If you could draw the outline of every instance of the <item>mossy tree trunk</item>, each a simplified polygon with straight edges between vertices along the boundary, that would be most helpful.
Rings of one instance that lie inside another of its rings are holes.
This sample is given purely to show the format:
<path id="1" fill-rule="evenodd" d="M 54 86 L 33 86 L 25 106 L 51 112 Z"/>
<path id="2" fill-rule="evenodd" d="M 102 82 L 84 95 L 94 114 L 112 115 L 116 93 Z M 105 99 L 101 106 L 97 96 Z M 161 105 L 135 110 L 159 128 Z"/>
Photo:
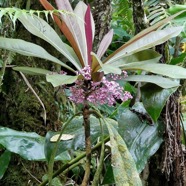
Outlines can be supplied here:
<path id="1" fill-rule="evenodd" d="M 52 85 L 46 82 L 45 77 L 39 76 L 31 76 L 25 75 L 27 79 L 46 107 L 47 117 L 46 125 L 44 124 L 43 109 L 35 96 L 25 83 L 19 72 L 13 71 L 11 67 L 7 67 L 4 74 L 2 87 L 0 94 L 0 125 L 6 127 L 20 131 L 35 132 L 44 136 L 48 130 L 58 130 L 61 125 L 61 120 L 59 120 L 59 116 L 62 112 L 57 105 L 62 104 L 60 93 L 54 91 Z M 37 185 L 39 180 L 46 173 L 46 164 L 26 161 L 13 153 L 9 167 L 4 177 L 1 181 L 1 184 L 5 186 L 14 186 Z M 52 47 L 31 34 L 17 21 L 16 24 L 16 30 L 14 30 L 10 20 L 4 17 L 3 20 L 3 24 L 1 28 L 1 36 L 20 38 L 37 44 L 42 46 L 51 53 L 57 57 L 62 57 L 54 51 Z M 42 59 L 23 56 L 16 54 L 11 54 L 11 65 L 37 67 L 43 68 L 51 70 L 57 68 L 51 63 Z M 29 9 L 39 10 L 43 9 L 38 0 L 27 1 L 21 0 L 18 1 L 11 0 L 2 2 L 1 6 L 6 7 L 13 7 L 15 6 L 24 9 Z M 6 60 L 10 53 L 0 49 L 2 60 Z"/>

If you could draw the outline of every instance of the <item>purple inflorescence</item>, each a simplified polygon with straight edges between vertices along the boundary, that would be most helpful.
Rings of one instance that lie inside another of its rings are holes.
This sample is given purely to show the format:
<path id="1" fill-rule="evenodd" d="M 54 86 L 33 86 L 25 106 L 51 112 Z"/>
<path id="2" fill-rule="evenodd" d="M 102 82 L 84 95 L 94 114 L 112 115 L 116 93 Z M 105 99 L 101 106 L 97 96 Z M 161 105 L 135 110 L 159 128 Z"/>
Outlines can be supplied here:
<path id="1" fill-rule="evenodd" d="M 111 106 L 116 103 L 117 100 L 127 101 L 127 100 L 132 98 L 131 94 L 128 92 L 123 90 L 123 86 L 122 88 L 115 80 L 120 79 L 119 75 L 110 75 L 110 79 L 114 79 L 110 81 L 105 77 L 104 76 L 100 82 L 95 82 L 91 80 L 91 69 L 88 65 L 87 67 L 84 67 L 80 73 L 81 74 L 83 75 L 84 79 L 82 80 L 78 80 L 76 81 L 74 86 L 70 87 L 70 88 L 71 93 L 70 100 L 76 103 L 84 103 L 88 101 L 89 102 L 95 104 L 107 104 Z M 124 70 L 121 75 L 122 76 L 127 78 L 127 74 Z M 85 86 L 85 81 L 87 85 Z"/>

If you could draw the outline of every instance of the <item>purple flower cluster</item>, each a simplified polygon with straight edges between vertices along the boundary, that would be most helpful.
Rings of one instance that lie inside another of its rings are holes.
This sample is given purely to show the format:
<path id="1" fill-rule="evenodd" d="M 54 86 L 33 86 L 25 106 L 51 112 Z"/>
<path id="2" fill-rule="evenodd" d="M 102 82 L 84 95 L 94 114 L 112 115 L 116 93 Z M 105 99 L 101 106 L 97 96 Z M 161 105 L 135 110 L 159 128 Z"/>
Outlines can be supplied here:
<path id="1" fill-rule="evenodd" d="M 123 86 L 122 88 L 117 82 L 107 80 L 104 76 L 101 81 L 97 82 L 91 81 L 91 70 L 89 66 L 86 67 L 84 67 L 80 73 L 81 74 L 83 75 L 84 79 L 82 80 L 78 80 L 76 81 L 74 86 L 70 87 L 70 88 L 71 93 L 70 100 L 76 103 L 85 103 L 85 101 L 87 101 L 94 104 L 107 104 L 111 106 L 116 103 L 116 101 L 120 99 L 120 100 L 125 101 L 132 98 L 131 94 L 128 92 L 123 90 Z M 126 72 L 123 72 L 124 76 L 127 76 Z M 117 80 L 121 77 L 117 76 Z M 116 76 L 113 76 L 115 81 Z"/>

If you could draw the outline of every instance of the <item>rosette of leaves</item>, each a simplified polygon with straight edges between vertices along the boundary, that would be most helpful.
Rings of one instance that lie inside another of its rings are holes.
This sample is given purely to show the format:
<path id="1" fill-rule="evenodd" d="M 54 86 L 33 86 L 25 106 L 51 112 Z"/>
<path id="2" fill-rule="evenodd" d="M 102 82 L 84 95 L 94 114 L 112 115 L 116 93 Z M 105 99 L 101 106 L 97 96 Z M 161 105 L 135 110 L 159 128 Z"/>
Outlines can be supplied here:
<path id="1" fill-rule="evenodd" d="M 64 75 L 50 73 L 48 70 L 41 70 L 36 68 L 20 67 L 14 67 L 14 70 L 23 71 L 21 72 L 36 74 L 45 74 L 48 82 L 51 82 L 55 87 L 64 84 L 70 84 L 77 80 L 78 76 L 75 71 L 81 71 L 82 68 L 86 66 L 90 66 L 92 70 L 91 73 L 93 81 L 99 81 L 102 76 L 102 70 L 104 74 L 111 73 L 120 74 L 122 69 L 125 70 L 140 70 L 149 72 L 160 75 L 160 76 L 143 75 L 134 76 L 130 76 L 125 80 L 130 81 L 138 81 L 154 83 L 163 88 L 169 88 L 179 86 L 179 83 L 169 78 L 177 78 L 176 79 L 186 78 L 186 70 L 180 67 L 164 64 L 159 64 L 158 62 L 161 56 L 156 52 L 150 48 L 180 34 L 182 30 L 182 26 L 167 28 L 161 30 L 160 27 L 180 14 L 180 12 L 170 17 L 163 20 L 139 33 L 105 59 L 103 56 L 111 42 L 112 42 L 113 30 L 110 30 L 105 36 L 101 42 L 97 52 L 92 52 L 93 38 L 94 40 L 95 27 L 91 12 L 90 7 L 81 1 L 77 5 L 74 10 L 72 8 L 68 0 L 61 1 L 56 0 L 57 8 L 65 11 L 69 13 L 65 13 L 54 12 L 53 17 L 62 32 L 69 42 L 71 46 L 70 46 L 63 42 L 59 36 L 49 24 L 38 16 L 27 13 L 16 15 L 18 20 L 22 23 L 27 30 L 34 35 L 41 38 L 49 43 L 72 63 L 72 65 L 67 65 L 47 52 L 43 47 L 20 39 L 0 38 L 0 48 L 9 50 L 28 56 L 39 57 L 59 64 L 63 67 L 74 72 L 74 76 L 63 74 Z M 55 8 L 45 0 L 39 0 L 47 10 L 55 10 Z M 11 20 L 15 20 L 13 16 Z M 162 77 L 161 76 L 166 76 L 168 78 Z"/>

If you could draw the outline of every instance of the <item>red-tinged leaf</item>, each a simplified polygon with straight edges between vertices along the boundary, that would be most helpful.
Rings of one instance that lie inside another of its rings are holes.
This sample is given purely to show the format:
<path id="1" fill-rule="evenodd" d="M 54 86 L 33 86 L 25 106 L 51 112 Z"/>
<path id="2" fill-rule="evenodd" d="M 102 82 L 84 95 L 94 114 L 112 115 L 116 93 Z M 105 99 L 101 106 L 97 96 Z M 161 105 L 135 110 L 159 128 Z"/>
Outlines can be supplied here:
<path id="1" fill-rule="evenodd" d="M 72 13 L 72 15 L 68 14 L 63 15 L 63 14 L 60 15 L 62 20 L 64 21 L 67 27 L 68 27 L 72 34 L 74 38 L 75 43 L 76 41 L 77 48 L 79 51 L 79 53 L 75 53 L 79 56 L 78 57 L 82 64 L 82 66 L 86 66 L 84 65 L 87 64 L 87 53 L 85 45 L 84 47 L 84 42 L 85 38 L 84 38 L 77 20 L 78 20 L 78 17 L 74 15 L 73 16 L 74 12 L 71 6 L 71 5 L 68 0 L 56 0 L 56 2 L 58 9 L 67 11 L 71 13 Z"/>
<path id="2" fill-rule="evenodd" d="M 87 47 L 88 63 L 89 66 L 91 66 L 91 54 L 90 54 L 92 50 L 92 39 L 93 41 L 92 37 L 93 38 L 92 34 L 92 30 L 91 17 L 90 7 L 88 4 L 87 10 L 85 16 L 85 31 L 86 35 Z"/>
<path id="3" fill-rule="evenodd" d="M 101 42 L 97 52 L 97 56 L 100 58 L 101 58 L 108 48 L 112 41 L 113 35 L 113 29 L 111 29 L 104 37 Z"/>
<path id="4" fill-rule="evenodd" d="M 59 18 L 59 15 L 53 14 L 53 16 L 54 20 L 60 29 L 61 31 L 65 36 L 73 48 L 80 61 L 82 66 L 83 66 L 83 59 L 82 59 L 80 51 L 76 42 L 73 36 L 71 31 L 70 30 L 67 26 L 66 23 Z M 55 8 L 46 0 L 40 0 L 40 2 L 45 9 L 48 10 L 55 10 Z"/>
<path id="5" fill-rule="evenodd" d="M 92 73 L 92 79 L 94 82 L 98 82 L 101 81 L 102 77 L 103 79 L 104 73 L 105 72 L 96 72 Z"/>
<path id="6" fill-rule="evenodd" d="M 155 31 L 159 28 L 160 28 L 164 25 L 166 24 L 173 19 L 184 12 L 186 11 L 184 10 L 185 11 L 181 11 L 176 14 L 174 14 L 174 15 L 167 18 L 163 20 L 148 28 L 144 30 L 135 36 L 129 41 L 125 44 L 123 45 L 110 55 L 103 61 L 106 62 L 111 59 L 111 58 L 115 56 L 120 52 L 122 51 L 127 47 L 136 42 L 145 36 L 149 34 L 154 31 Z"/>

